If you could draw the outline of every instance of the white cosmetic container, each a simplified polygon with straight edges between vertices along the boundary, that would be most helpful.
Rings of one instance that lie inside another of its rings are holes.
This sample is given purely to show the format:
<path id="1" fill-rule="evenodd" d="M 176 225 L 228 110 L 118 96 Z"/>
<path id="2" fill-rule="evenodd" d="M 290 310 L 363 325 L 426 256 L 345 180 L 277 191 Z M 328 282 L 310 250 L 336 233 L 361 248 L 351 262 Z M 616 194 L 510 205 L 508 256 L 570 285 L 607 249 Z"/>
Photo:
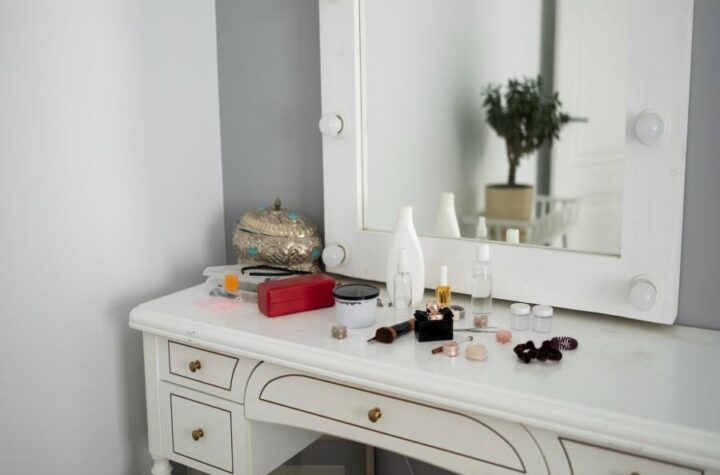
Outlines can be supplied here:
<path id="1" fill-rule="evenodd" d="M 350 284 L 337 287 L 333 289 L 336 305 L 336 317 L 338 323 L 348 328 L 363 328 L 375 325 L 376 319 L 377 301 L 379 294 L 379 290 L 374 286 L 363 284 Z"/>
<path id="2" fill-rule="evenodd" d="M 552 329 L 553 308 L 545 305 L 536 305 L 532 308 L 533 322 L 533 331 L 541 333 L 550 333 Z"/>
<path id="3" fill-rule="evenodd" d="M 518 331 L 525 331 L 530 329 L 530 320 L 531 310 L 529 305 L 524 303 L 513 303 L 510 307 L 510 311 L 512 316 L 511 325 L 511 329 Z"/>
<path id="4" fill-rule="evenodd" d="M 435 233 L 439 236 L 454 238 L 459 238 L 461 237 L 458 219 L 457 218 L 455 206 L 455 197 L 454 193 L 446 192 L 441 194 L 440 204 L 435 225 Z"/>

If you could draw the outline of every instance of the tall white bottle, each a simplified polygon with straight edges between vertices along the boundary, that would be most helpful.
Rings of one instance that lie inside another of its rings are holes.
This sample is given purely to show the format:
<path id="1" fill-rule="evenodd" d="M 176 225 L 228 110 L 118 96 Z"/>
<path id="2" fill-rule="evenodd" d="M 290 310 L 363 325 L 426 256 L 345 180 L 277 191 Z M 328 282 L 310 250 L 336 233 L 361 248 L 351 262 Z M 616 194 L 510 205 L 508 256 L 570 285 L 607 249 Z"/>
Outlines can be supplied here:
<path id="1" fill-rule="evenodd" d="M 420 242 L 413 223 L 413 210 L 411 206 L 401 206 L 398 211 L 398 223 L 390 247 L 387 259 L 386 276 L 386 283 L 390 301 L 394 299 L 394 277 L 397 271 L 397 259 L 401 249 L 405 249 L 407 253 L 407 271 L 412 277 L 412 305 L 419 305 L 423 298 L 425 287 L 425 273 L 424 258 Z"/>
<path id="2" fill-rule="evenodd" d="M 439 236 L 455 238 L 461 238 L 460 230 L 455 208 L 455 198 L 454 193 L 448 192 L 441 193 L 439 208 L 435 224 L 435 234 Z"/>

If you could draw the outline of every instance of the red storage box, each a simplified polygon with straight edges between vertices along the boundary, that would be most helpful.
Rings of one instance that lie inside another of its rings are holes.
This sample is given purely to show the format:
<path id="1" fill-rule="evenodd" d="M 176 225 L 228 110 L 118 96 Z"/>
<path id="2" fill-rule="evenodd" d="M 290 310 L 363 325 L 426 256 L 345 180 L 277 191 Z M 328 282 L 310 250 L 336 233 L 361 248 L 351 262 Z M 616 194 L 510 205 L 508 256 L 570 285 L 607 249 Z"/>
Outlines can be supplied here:
<path id="1" fill-rule="evenodd" d="M 335 301 L 332 291 L 335 287 L 336 283 L 334 279 L 324 274 L 315 274 L 261 283 L 257 286 L 258 300 L 258 307 L 263 314 L 269 317 L 273 317 L 333 306 Z"/>

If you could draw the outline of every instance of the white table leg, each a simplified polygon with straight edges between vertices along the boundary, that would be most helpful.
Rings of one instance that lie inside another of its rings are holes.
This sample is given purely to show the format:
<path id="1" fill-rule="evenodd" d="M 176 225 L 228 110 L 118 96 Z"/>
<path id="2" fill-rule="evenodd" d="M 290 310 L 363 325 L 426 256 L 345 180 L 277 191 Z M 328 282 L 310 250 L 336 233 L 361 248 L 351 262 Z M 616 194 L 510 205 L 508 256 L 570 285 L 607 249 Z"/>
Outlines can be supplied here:
<path id="1" fill-rule="evenodd" d="M 153 456 L 152 458 L 154 462 L 151 471 L 151 475 L 170 475 L 172 471 L 172 467 L 170 463 L 167 459 Z"/>

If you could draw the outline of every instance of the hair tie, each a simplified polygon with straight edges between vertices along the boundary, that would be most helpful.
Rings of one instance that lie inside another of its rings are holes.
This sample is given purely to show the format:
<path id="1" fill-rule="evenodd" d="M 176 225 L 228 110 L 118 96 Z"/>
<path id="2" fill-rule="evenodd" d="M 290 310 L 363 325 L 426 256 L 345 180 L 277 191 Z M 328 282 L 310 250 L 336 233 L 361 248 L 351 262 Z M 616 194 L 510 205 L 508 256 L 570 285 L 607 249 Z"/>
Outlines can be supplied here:
<path id="1" fill-rule="evenodd" d="M 552 347 L 561 350 L 566 351 L 578 349 L 579 342 L 574 338 L 566 336 L 562 336 L 560 337 L 553 337 L 550 341 Z"/>
<path id="2" fill-rule="evenodd" d="M 525 343 L 517 345 L 513 350 L 519 359 L 528 365 L 534 358 L 541 362 L 548 361 L 560 361 L 562 358 L 562 352 L 558 349 L 552 346 L 550 340 L 543 341 L 540 348 L 536 348 L 533 341 L 530 340 Z"/>

